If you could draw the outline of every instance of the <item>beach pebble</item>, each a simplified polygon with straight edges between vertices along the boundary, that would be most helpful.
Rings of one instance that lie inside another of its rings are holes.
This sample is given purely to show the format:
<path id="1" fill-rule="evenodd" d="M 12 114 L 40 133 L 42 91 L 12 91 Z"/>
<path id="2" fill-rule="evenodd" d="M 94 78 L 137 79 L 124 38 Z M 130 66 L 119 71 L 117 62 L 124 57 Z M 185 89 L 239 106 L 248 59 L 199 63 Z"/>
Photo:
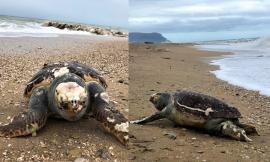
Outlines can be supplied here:
<path id="1" fill-rule="evenodd" d="M 108 150 L 107 150 L 103 148 L 104 149 L 98 149 L 96 153 L 96 156 L 103 159 L 110 159 L 109 153 Z"/>
<path id="2" fill-rule="evenodd" d="M 20 156 L 22 157 L 18 157 L 17 160 L 19 162 L 23 162 L 24 160 L 24 156 Z"/>
<path id="3" fill-rule="evenodd" d="M 42 140 L 40 143 L 40 147 L 45 148 L 46 146 L 44 142 Z"/>
<path id="4" fill-rule="evenodd" d="M 225 154 L 229 152 L 225 150 L 221 150 L 220 152 Z"/>
<path id="5" fill-rule="evenodd" d="M 197 153 L 201 154 L 205 152 L 203 150 L 199 150 L 198 149 Z"/>
<path id="6" fill-rule="evenodd" d="M 88 162 L 90 161 L 84 158 L 77 158 L 73 161 L 76 162 Z"/>
<path id="7" fill-rule="evenodd" d="M 77 157 L 81 156 L 81 150 L 77 148 L 73 148 L 75 149 L 71 149 L 69 152 L 69 156 L 73 157 Z"/>
<path id="8" fill-rule="evenodd" d="M 125 80 L 121 79 L 117 81 L 120 83 L 124 83 L 124 81 Z"/>

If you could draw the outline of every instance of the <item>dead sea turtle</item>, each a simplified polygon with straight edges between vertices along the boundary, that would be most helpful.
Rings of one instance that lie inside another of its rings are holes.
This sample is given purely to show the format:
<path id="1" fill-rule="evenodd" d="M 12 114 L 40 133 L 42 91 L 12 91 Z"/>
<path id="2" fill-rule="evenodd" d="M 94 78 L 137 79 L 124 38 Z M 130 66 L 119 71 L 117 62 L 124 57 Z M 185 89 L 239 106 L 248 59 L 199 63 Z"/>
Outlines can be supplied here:
<path id="1" fill-rule="evenodd" d="M 128 120 L 117 110 L 110 103 L 108 95 L 105 91 L 107 85 L 105 79 L 94 69 L 86 65 L 73 61 L 68 62 L 58 62 L 46 64 L 43 67 L 28 83 L 25 89 L 24 96 L 29 98 L 29 108 L 27 112 L 24 112 L 13 118 L 10 123 L 0 126 L 0 136 L 10 137 L 23 136 L 31 134 L 35 135 L 37 130 L 38 130 L 44 126 L 48 117 L 58 117 L 71 121 L 77 121 L 85 115 L 92 113 L 95 119 L 99 121 L 106 130 L 111 133 L 124 144 L 126 144 L 128 140 Z"/>
<path id="2" fill-rule="evenodd" d="M 177 91 L 174 93 L 159 93 L 153 94 L 150 98 L 150 100 L 158 111 L 154 114 L 148 117 L 143 118 L 138 120 L 131 121 L 131 123 L 138 124 L 143 124 L 154 121 L 159 119 L 166 118 L 172 121 L 177 125 L 198 128 L 206 131 L 213 134 L 219 135 L 228 136 L 237 140 L 246 141 L 252 141 L 246 134 L 257 133 L 255 127 L 245 124 L 240 123 L 239 119 L 241 116 L 240 112 L 234 107 L 232 107 L 221 101 L 213 97 L 206 95 L 194 92 L 186 91 Z"/>

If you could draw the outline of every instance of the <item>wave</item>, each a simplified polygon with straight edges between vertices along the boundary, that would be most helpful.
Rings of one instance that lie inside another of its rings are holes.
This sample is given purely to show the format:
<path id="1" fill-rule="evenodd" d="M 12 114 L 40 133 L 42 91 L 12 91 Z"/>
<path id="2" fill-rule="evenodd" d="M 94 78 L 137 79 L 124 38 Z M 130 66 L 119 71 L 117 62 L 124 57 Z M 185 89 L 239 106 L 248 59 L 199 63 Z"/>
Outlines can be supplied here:
<path id="1" fill-rule="evenodd" d="M 92 34 L 87 32 L 81 31 L 62 30 L 52 27 L 43 27 L 41 22 L 31 22 L 24 20 L 19 20 L 3 18 L 0 17 L 0 37 L 22 37 L 26 36 L 35 37 L 56 37 L 61 34 L 83 35 L 90 35 Z"/>
<path id="2" fill-rule="evenodd" d="M 202 50 L 224 52 L 229 52 L 233 55 L 226 55 L 220 58 L 212 60 L 210 64 L 219 66 L 219 70 L 212 71 L 217 78 L 227 81 L 231 84 L 246 88 L 247 89 L 259 91 L 261 94 L 265 95 L 270 96 L 270 86 L 269 82 L 270 78 L 270 63 L 269 65 L 270 59 L 270 37 L 265 37 L 261 38 L 257 38 L 252 40 L 235 42 L 233 43 L 229 41 L 225 43 L 212 42 L 213 44 L 208 43 L 207 45 L 200 45 L 194 46 Z"/>
<path id="3" fill-rule="evenodd" d="M 266 48 L 270 48 L 270 37 L 263 37 L 258 39 L 257 39 L 254 41 L 253 41 L 251 45 L 254 47 L 260 48 L 261 47 Z"/>
<path id="4" fill-rule="evenodd" d="M 259 38 L 251 38 L 239 39 L 225 40 L 209 41 L 203 42 L 199 42 L 200 45 L 196 45 L 196 47 L 206 50 L 222 50 L 226 51 L 237 50 L 269 50 L 270 48 L 270 37 L 261 37 Z"/>

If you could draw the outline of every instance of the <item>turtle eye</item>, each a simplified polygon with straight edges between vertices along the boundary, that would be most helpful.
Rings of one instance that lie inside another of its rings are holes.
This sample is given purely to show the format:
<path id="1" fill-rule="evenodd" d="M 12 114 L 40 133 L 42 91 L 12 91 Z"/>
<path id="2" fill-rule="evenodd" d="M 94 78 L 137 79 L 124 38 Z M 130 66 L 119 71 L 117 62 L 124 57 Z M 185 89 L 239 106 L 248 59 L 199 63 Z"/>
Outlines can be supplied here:
<path id="1" fill-rule="evenodd" d="M 85 101 L 82 101 L 80 102 L 82 106 L 83 105 L 85 104 Z"/>

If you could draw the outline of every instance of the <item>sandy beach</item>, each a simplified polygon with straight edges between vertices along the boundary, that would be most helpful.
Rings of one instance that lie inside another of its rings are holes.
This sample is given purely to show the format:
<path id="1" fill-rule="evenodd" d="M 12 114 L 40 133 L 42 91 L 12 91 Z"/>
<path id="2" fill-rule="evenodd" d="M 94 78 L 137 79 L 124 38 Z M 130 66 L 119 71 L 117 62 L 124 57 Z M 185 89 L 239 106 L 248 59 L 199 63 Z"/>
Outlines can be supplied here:
<path id="1" fill-rule="evenodd" d="M 128 47 L 126 38 L 121 38 L 101 36 L 80 36 L 66 35 L 53 38 L 35 38 L 31 37 L 9 38 L 0 38 L 0 93 L 1 97 L 0 102 L 0 122 L 5 123 L 13 116 L 27 109 L 28 102 L 23 97 L 23 91 L 28 80 L 47 62 L 70 60 L 75 60 L 90 65 L 103 73 L 108 85 L 108 92 L 112 100 L 117 102 L 116 107 L 128 117 Z M 42 130 L 37 132 L 37 137 L 30 136 L 17 138 L 0 138 L 0 161 L 73 161 L 77 158 L 81 157 L 93 161 L 126 161 L 128 157 L 126 150 L 114 137 L 102 130 L 98 123 L 93 119 L 83 119 L 77 122 L 68 122 L 64 120 L 49 119 L 46 125 Z"/>
<path id="2" fill-rule="evenodd" d="M 253 162 L 265 162 L 270 161 L 270 97 L 262 96 L 257 92 L 248 90 L 235 86 L 229 84 L 216 78 L 210 71 L 217 69 L 218 67 L 207 64 L 214 57 L 222 57 L 225 53 L 202 51 L 197 50 L 190 45 L 170 44 L 155 45 L 147 44 L 130 44 L 130 48 L 129 79 L 130 77 L 129 88 L 129 119 L 132 120 L 152 114 L 156 111 L 151 103 L 148 101 L 151 94 L 158 92 L 173 91 L 180 89 L 190 90 L 210 95 L 222 100 L 231 105 L 237 107 L 242 114 L 242 121 L 256 126 L 260 136 L 250 136 L 254 142 L 247 143 L 209 135 L 203 132 L 179 127 L 174 127 L 170 121 L 164 120 L 157 121 L 143 126 L 131 124 L 130 129 L 131 136 L 130 160 L 137 161 L 154 161 L 167 162 L 171 161 L 196 162 L 213 162 L 217 161 L 222 162 L 234 162 L 238 161 Z M 165 133 L 172 133 L 177 136 L 175 140 L 169 138 Z"/>

